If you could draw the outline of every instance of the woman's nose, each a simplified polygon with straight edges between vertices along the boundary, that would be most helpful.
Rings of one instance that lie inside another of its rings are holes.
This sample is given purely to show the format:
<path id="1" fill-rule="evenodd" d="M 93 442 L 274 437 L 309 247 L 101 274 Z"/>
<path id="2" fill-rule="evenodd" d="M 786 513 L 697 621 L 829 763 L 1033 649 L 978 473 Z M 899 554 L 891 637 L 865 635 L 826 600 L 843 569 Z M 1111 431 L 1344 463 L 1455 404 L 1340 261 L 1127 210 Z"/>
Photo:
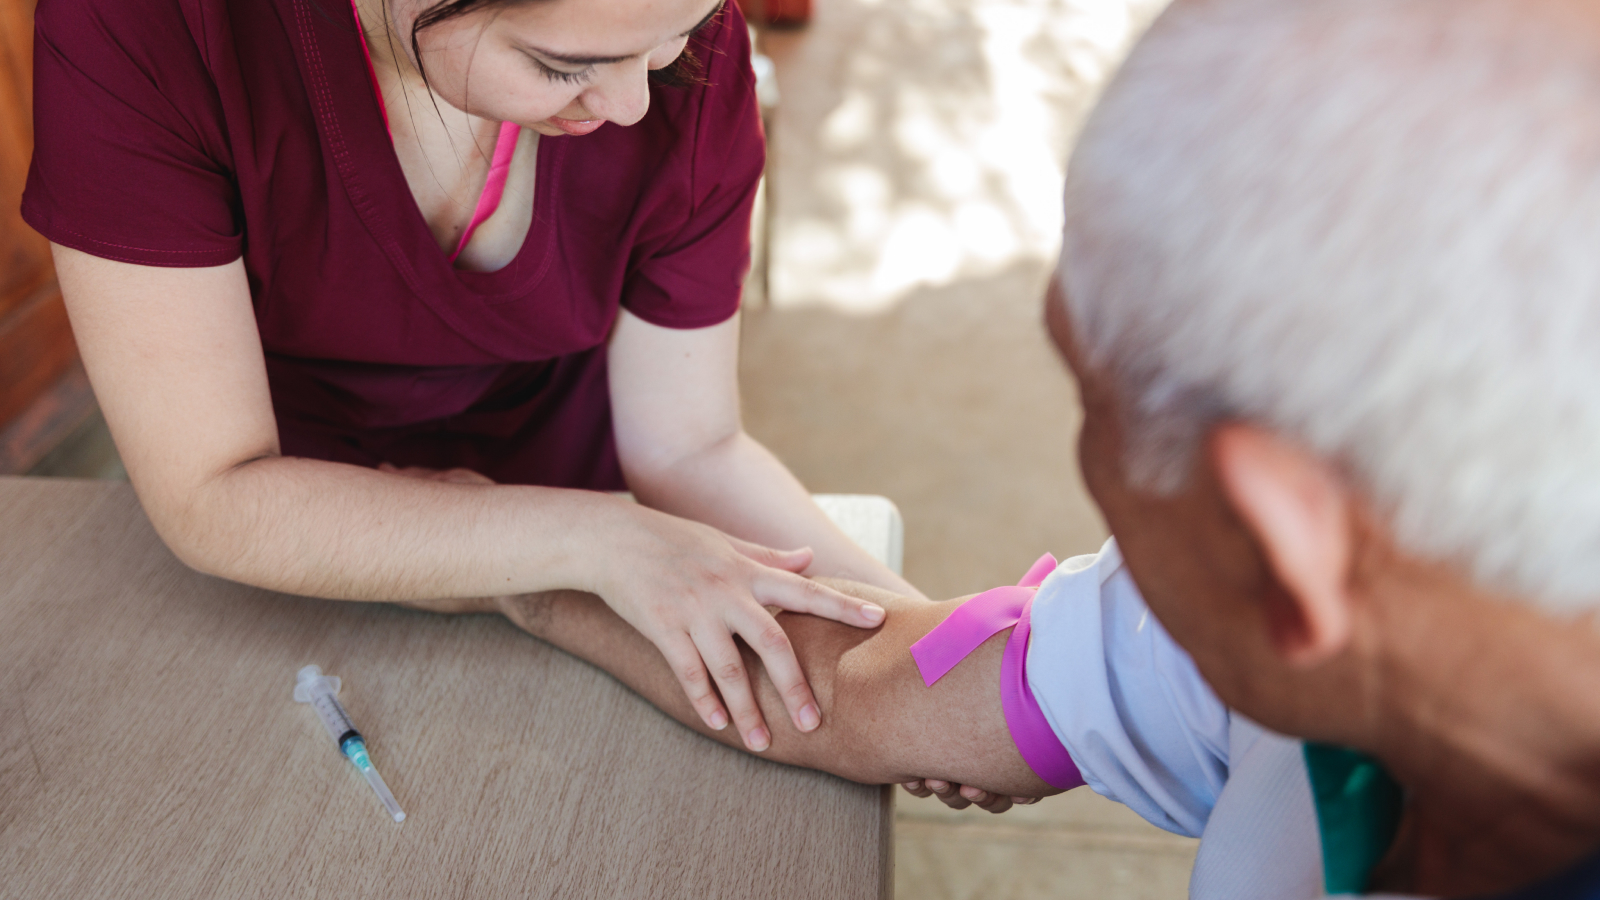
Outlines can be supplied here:
<path id="1" fill-rule="evenodd" d="M 648 68 L 644 59 L 637 59 L 625 65 L 608 66 L 608 76 L 585 91 L 581 99 L 584 108 L 596 117 L 606 119 L 618 125 L 629 126 L 638 122 L 648 110 L 649 102 Z"/>

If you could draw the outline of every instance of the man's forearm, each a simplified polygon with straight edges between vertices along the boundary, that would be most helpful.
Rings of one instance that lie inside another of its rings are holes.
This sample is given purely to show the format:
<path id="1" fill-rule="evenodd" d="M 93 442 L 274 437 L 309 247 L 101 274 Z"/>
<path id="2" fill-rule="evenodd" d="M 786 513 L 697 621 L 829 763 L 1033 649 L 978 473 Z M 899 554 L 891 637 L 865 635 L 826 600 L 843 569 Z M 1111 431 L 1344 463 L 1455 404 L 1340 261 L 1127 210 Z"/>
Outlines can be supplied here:
<path id="1" fill-rule="evenodd" d="M 745 652 L 746 664 L 758 671 L 758 698 L 772 728 L 772 746 L 760 755 L 776 761 L 823 770 L 863 783 L 896 783 L 921 778 L 939 778 L 1013 796 L 1041 796 L 1056 792 L 1031 772 L 1016 751 L 1005 725 L 999 694 L 999 664 L 1006 632 L 989 641 L 931 689 L 923 684 L 909 653 L 909 646 L 939 622 L 960 602 L 932 603 L 872 592 L 870 598 L 890 611 L 885 625 L 873 632 L 856 629 L 808 616 L 780 615 L 823 711 L 822 727 L 809 734 L 799 733 L 782 714 L 781 702 L 753 653 Z M 741 748 L 737 734 L 709 730 L 693 712 L 657 650 L 591 594 L 559 592 L 502 601 L 505 613 L 526 630 L 602 668 L 685 725 L 730 747 Z"/>

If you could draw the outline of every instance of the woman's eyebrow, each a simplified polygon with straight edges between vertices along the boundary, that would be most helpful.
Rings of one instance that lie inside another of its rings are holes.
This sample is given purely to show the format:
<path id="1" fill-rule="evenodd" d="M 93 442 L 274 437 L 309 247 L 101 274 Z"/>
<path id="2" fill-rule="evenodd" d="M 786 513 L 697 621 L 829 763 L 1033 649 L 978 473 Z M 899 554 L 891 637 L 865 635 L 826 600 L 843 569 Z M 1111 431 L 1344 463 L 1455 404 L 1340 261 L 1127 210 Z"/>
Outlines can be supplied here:
<path id="1" fill-rule="evenodd" d="M 605 56 L 573 55 L 558 53 L 530 45 L 525 45 L 523 49 L 531 51 L 549 59 L 574 65 L 597 65 L 621 62 L 632 58 L 638 54 L 619 56 Z M 712 20 L 724 7 L 726 0 L 717 0 L 715 6 L 692 28 L 682 33 L 677 37 L 685 37 L 699 30 Z"/>

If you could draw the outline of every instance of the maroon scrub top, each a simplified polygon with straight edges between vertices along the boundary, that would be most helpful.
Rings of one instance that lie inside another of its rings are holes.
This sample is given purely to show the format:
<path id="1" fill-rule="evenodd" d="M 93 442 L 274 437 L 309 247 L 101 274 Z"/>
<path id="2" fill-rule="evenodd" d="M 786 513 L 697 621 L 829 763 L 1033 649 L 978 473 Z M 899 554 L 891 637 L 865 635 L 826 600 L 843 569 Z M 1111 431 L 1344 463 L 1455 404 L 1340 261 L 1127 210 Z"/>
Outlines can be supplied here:
<path id="1" fill-rule="evenodd" d="M 703 84 L 682 88 L 652 84 L 649 113 L 634 127 L 607 124 L 589 136 L 541 137 L 532 228 L 515 259 L 497 272 L 457 271 L 436 244 L 403 177 L 372 88 L 348 0 L 40 0 L 35 21 L 35 151 L 22 206 L 25 220 L 52 241 L 104 258 L 163 267 L 217 266 L 244 257 L 284 453 L 368 465 L 468 466 L 502 482 L 608 489 L 624 487 L 611 431 L 603 346 L 621 307 L 656 325 L 685 329 L 714 325 L 735 314 L 749 258 L 749 217 L 765 157 L 746 28 L 732 3 L 689 43 L 702 64 Z"/>

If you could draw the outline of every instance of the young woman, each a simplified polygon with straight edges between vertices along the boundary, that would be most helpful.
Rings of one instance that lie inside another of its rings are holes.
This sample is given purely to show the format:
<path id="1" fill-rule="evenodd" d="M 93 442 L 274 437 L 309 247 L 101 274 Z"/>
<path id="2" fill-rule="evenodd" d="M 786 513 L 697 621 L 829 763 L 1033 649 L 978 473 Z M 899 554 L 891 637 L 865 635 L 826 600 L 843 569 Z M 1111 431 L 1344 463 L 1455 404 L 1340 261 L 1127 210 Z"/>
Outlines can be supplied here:
<path id="1" fill-rule="evenodd" d="M 770 742 L 733 637 L 743 637 L 771 670 L 797 728 L 815 729 L 821 714 L 785 636 L 765 606 L 810 612 L 870 628 L 883 611 L 796 575 L 832 573 L 911 592 L 829 524 L 791 473 L 742 431 L 736 382 L 737 314 L 752 199 L 764 155 L 744 25 L 737 9 L 714 0 L 164 0 L 42 0 L 36 13 L 36 151 L 24 201 L 24 217 L 50 240 L 82 355 L 130 476 L 153 523 L 176 554 L 201 571 L 279 590 L 349 600 L 391 600 L 448 612 L 496 608 L 484 598 L 570 587 L 595 592 L 661 649 L 704 722 L 718 730 L 731 722 L 753 750 Z M 606 494 L 628 487 L 640 505 Z"/>

